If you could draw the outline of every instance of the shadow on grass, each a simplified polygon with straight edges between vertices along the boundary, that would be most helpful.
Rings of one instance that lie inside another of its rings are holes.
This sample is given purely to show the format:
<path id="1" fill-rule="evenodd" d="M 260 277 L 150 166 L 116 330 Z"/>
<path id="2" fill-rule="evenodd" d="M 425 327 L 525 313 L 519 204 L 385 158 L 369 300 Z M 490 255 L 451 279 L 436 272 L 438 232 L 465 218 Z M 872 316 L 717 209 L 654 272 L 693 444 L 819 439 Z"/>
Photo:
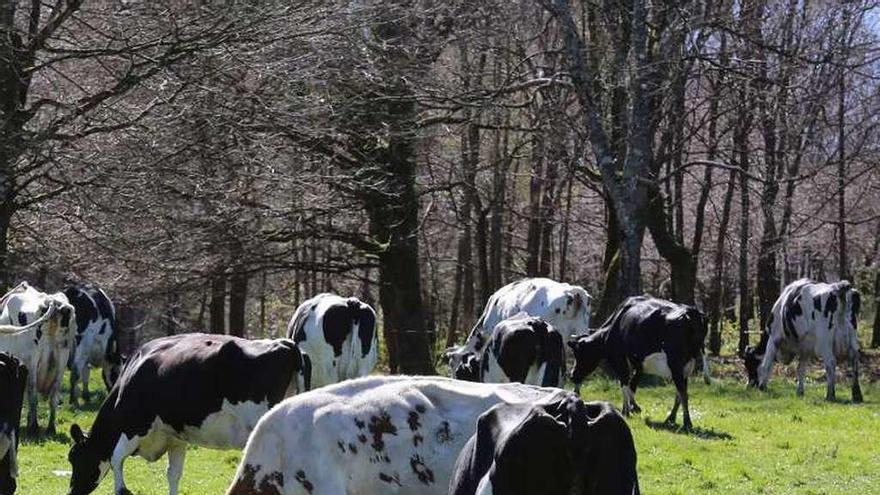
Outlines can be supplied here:
<path id="1" fill-rule="evenodd" d="M 677 434 L 691 436 L 706 440 L 732 440 L 734 437 L 728 433 L 699 427 L 694 427 L 691 431 L 687 431 L 679 425 L 663 422 L 652 421 L 647 418 L 644 421 L 647 426 L 652 429 L 662 431 L 666 431 Z"/>
<path id="2" fill-rule="evenodd" d="M 53 442 L 65 444 L 72 443 L 69 435 L 63 432 L 59 431 L 52 433 L 48 433 L 42 429 L 35 435 L 26 433 L 23 427 L 20 431 L 21 436 L 21 441 L 23 444 L 34 445 L 41 445 L 47 442 Z"/>

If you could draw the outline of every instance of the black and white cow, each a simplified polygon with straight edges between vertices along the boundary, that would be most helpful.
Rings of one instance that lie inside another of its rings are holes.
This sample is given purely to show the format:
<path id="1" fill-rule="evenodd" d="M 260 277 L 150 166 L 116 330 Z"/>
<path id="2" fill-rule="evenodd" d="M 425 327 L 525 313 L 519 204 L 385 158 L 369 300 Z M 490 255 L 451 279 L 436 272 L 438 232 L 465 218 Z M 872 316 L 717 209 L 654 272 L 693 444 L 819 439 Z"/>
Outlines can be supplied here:
<path id="1" fill-rule="evenodd" d="M 557 398 L 542 403 L 498 404 L 479 418 L 476 432 L 469 440 L 459 455 L 450 485 L 449 495 L 571 495 L 639 495 L 635 448 L 632 435 L 624 419 L 610 404 L 603 402 L 584 403 L 572 393 L 561 393 Z"/>
<path id="2" fill-rule="evenodd" d="M 493 406 L 502 403 L 540 404 L 558 401 L 563 391 L 518 384 L 489 384 L 466 382 L 439 377 L 372 376 L 328 386 L 286 400 L 263 417 L 250 437 L 242 460 L 227 495 L 368 495 L 386 493 L 421 495 L 446 495 L 459 452 L 475 431 L 478 417 Z"/>
<path id="3" fill-rule="evenodd" d="M 370 374 L 378 361 L 378 342 L 375 310 L 355 297 L 344 298 L 334 294 L 322 293 L 302 303 L 297 309 L 289 323 L 287 333 L 312 360 L 312 386 L 315 388 Z"/>
<path id="4" fill-rule="evenodd" d="M 18 431 L 27 377 L 27 371 L 24 365 L 10 354 L 0 352 L 0 495 L 11 495 L 16 491 Z"/>
<path id="5" fill-rule="evenodd" d="M 765 389 L 774 363 L 777 359 L 788 365 L 797 356 L 797 395 L 802 396 L 804 392 L 804 381 L 807 365 L 815 356 L 822 359 L 826 373 L 826 400 L 835 400 L 835 375 L 837 360 L 849 360 L 853 371 L 852 396 L 853 403 L 863 401 L 859 383 L 859 346 L 857 328 L 860 305 L 860 294 L 847 280 L 831 284 L 813 282 L 807 279 L 800 279 L 787 286 L 775 303 L 768 318 L 768 327 L 763 330 L 758 346 L 747 348 L 744 359 L 749 384 Z"/>
<path id="6" fill-rule="evenodd" d="M 520 314 L 497 324 L 483 349 L 463 358 L 461 364 L 453 370 L 453 377 L 457 379 L 490 383 L 502 383 L 513 382 L 550 387 L 563 387 L 565 378 L 565 357 L 563 340 L 560 334 L 542 319 Z"/>
<path id="7" fill-rule="evenodd" d="M 592 298 L 582 287 L 559 282 L 545 278 L 525 278 L 507 285 L 496 291 L 489 299 L 480 318 L 477 322 L 464 345 L 450 348 L 444 352 L 444 356 L 449 360 L 450 376 L 454 376 L 455 371 L 466 358 L 482 351 L 491 334 L 498 323 L 521 313 L 540 318 L 550 324 L 562 337 L 564 344 L 568 342 L 571 336 L 586 334 L 589 328 Z"/>
<path id="8" fill-rule="evenodd" d="M 704 342 L 708 327 L 705 315 L 695 307 L 677 304 L 661 299 L 639 296 L 626 299 L 599 329 L 589 335 L 570 342 L 575 358 L 575 367 L 571 375 L 578 391 L 582 382 L 603 360 L 607 362 L 611 373 L 620 382 L 623 393 L 623 414 L 641 411 L 633 398 L 641 375 L 645 373 L 670 379 L 674 382 L 677 392 L 674 405 L 666 421 L 670 423 L 675 422 L 680 403 L 683 409 L 683 426 L 687 431 L 692 428 L 688 405 L 687 380 L 696 362 L 704 356 Z M 708 374 L 706 360 L 702 358 L 704 374 Z"/>
<path id="9" fill-rule="evenodd" d="M 0 300 L 0 324 L 29 326 L 38 321 L 45 319 L 40 325 L 35 325 L 31 332 L 0 337 L 0 351 L 6 351 L 17 357 L 28 368 L 28 380 L 26 392 L 28 404 L 27 432 L 32 435 L 38 432 L 37 416 L 38 396 L 42 395 L 48 398 L 50 410 L 47 432 L 54 433 L 57 408 L 59 401 L 64 370 L 67 363 L 72 344 L 72 336 L 77 331 L 74 310 L 63 293 L 48 294 L 38 291 L 23 281 Z"/>
<path id="10" fill-rule="evenodd" d="M 145 344 L 132 356 L 101 407 L 88 436 L 75 424 L 71 427 L 72 446 L 68 457 L 73 469 L 69 495 L 84 495 L 93 492 L 111 467 L 114 474 L 116 495 L 129 494 L 123 479 L 123 462 L 128 456 L 137 455 L 153 462 L 167 452 L 169 494 L 176 495 L 182 473 L 187 443 L 218 449 L 242 448 L 259 418 L 274 405 L 294 393 L 308 389 L 309 361 L 290 339 L 252 341 L 226 335 L 184 334 L 157 339 Z"/>
<path id="11" fill-rule="evenodd" d="M 70 400 L 72 405 L 78 405 L 78 381 L 82 381 L 82 397 L 87 403 L 90 397 L 89 386 L 90 366 L 102 368 L 102 378 L 108 391 L 118 377 L 122 365 L 118 347 L 115 307 L 105 292 L 96 286 L 84 284 L 76 284 L 65 289 L 64 293 L 75 309 L 77 332 L 74 338 L 75 346 L 69 365 L 71 371 Z"/>

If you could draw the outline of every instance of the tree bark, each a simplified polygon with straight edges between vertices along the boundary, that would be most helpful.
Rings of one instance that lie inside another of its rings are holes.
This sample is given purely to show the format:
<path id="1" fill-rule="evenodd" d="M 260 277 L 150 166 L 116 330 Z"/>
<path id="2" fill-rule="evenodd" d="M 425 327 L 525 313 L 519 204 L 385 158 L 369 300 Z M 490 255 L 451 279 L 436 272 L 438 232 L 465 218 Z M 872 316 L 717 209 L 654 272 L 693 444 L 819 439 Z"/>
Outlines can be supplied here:
<path id="1" fill-rule="evenodd" d="M 229 292 L 228 331 L 231 336 L 245 337 L 246 333 L 246 309 L 248 285 L 248 275 L 239 271 L 235 271 L 230 277 Z"/>
<path id="2" fill-rule="evenodd" d="M 222 334 L 226 334 L 225 315 L 226 287 L 227 283 L 226 274 L 219 270 L 211 279 L 211 297 L 209 305 L 209 326 L 208 331 L 211 333 Z"/>

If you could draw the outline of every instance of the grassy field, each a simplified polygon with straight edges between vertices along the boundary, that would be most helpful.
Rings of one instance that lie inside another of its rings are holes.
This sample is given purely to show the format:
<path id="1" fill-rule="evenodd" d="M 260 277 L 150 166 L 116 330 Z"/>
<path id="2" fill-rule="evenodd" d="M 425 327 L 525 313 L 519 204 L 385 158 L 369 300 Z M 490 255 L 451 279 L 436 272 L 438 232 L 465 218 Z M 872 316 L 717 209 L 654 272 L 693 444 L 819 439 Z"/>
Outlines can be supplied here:
<path id="1" fill-rule="evenodd" d="M 795 398 L 793 383 L 788 379 L 773 379 L 768 394 L 746 389 L 733 378 L 720 379 L 708 387 L 698 379 L 691 380 L 691 409 L 696 431 L 687 435 L 660 425 L 672 403 L 673 389 L 670 385 L 642 386 L 636 396 L 644 412 L 629 419 L 637 445 L 640 481 L 644 494 L 693 494 L 697 493 L 738 494 L 880 494 L 880 385 L 863 380 L 866 404 L 850 405 L 848 383 L 839 388 L 840 403 L 825 403 L 823 384 L 813 381 L 808 384 L 806 398 Z M 58 437 L 37 441 L 25 440 L 20 455 L 19 495 L 59 495 L 67 492 L 69 465 L 66 459 L 69 441 L 67 433 L 72 422 L 77 422 L 87 429 L 93 421 L 96 405 L 75 414 L 65 404 L 61 410 Z M 180 489 L 183 495 L 223 494 L 241 456 L 238 452 L 190 448 Z M 151 465 L 138 458 L 130 458 L 126 465 L 127 486 L 137 495 L 159 495 L 167 493 L 165 478 L 165 459 Z M 586 383 L 582 392 L 585 398 L 609 400 L 620 406 L 620 391 L 614 383 L 599 377 Z M 95 492 L 101 495 L 112 495 L 112 472 Z"/>

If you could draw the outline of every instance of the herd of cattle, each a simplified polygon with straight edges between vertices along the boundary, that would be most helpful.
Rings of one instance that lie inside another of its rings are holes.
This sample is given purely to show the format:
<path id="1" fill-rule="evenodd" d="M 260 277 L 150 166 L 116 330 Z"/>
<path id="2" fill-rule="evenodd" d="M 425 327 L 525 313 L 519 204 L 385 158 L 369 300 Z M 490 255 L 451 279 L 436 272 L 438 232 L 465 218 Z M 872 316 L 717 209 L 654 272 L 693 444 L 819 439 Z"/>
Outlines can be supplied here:
<path id="1" fill-rule="evenodd" d="M 622 415 L 640 412 L 634 394 L 643 373 L 671 379 L 676 388 L 675 400 L 667 421 L 674 424 L 680 406 L 683 412 L 683 428 L 692 429 L 686 382 L 698 363 L 709 382 L 708 361 L 703 353 L 708 321 L 697 308 L 649 297 L 629 297 L 599 328 L 590 328 L 591 297 L 583 288 L 542 278 L 519 280 L 496 291 L 464 344 L 445 351 L 452 377 L 369 376 L 379 359 L 375 310 L 358 299 L 323 293 L 299 305 L 283 339 L 249 340 L 224 335 L 192 333 L 154 339 L 123 360 L 118 349 L 115 307 L 103 291 L 91 285 L 76 285 L 54 294 L 43 293 L 23 282 L 0 299 L 0 495 L 11 495 L 16 490 L 18 430 L 25 396 L 28 404 L 27 431 L 37 433 L 37 396 L 46 396 L 51 410 L 47 430 L 53 432 L 64 368 L 71 369 L 70 403 L 78 406 L 80 381 L 83 399 L 89 401 L 89 369 L 100 366 L 108 393 L 88 433 L 72 424 L 70 495 L 90 494 L 112 468 L 116 495 L 130 494 L 124 483 L 123 462 L 133 454 L 153 462 L 167 453 L 169 494 L 176 495 L 188 443 L 218 449 L 244 449 L 244 455 L 226 495 L 399 494 L 509 495 L 520 494 L 638 494 L 639 490 L 633 437 L 621 414 L 608 403 L 581 401 L 580 383 L 602 363 L 622 387 Z M 774 363 L 799 358 L 797 392 L 802 395 L 806 362 L 821 357 L 827 372 L 827 398 L 833 401 L 836 360 L 850 361 L 853 373 L 852 399 L 860 402 L 857 326 L 860 294 L 846 281 L 830 284 L 799 280 L 784 288 L 757 346 L 748 348 L 744 362 L 750 385 L 765 388 Z M 566 374 L 566 348 L 573 354 L 574 370 Z M 566 375 L 575 382 L 575 393 L 563 391 Z"/>

